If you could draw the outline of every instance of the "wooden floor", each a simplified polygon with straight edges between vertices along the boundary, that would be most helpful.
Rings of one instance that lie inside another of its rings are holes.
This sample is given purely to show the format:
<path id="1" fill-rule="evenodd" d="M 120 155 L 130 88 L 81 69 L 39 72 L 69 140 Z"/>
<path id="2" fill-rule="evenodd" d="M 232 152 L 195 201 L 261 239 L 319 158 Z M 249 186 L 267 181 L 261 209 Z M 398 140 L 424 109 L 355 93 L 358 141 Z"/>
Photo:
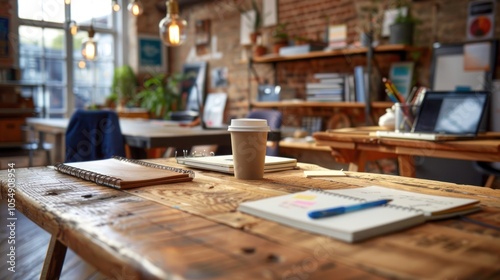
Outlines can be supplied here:
<path id="1" fill-rule="evenodd" d="M 50 237 L 48 233 L 39 227 L 19 212 L 15 215 L 17 216 L 15 235 L 16 249 L 15 253 L 16 257 L 16 265 L 14 273 L 8 270 L 7 256 L 10 245 L 7 244 L 9 232 L 7 225 L 7 206 L 5 200 L 0 200 L 0 258 L 0 279 L 6 280 L 23 279 L 21 280 L 39 279 Z M 99 273 L 94 267 L 87 264 L 70 250 L 68 250 L 64 264 L 61 279 L 72 280 L 79 280 L 90 279 L 94 280 L 103 279 L 110 279 Z"/>

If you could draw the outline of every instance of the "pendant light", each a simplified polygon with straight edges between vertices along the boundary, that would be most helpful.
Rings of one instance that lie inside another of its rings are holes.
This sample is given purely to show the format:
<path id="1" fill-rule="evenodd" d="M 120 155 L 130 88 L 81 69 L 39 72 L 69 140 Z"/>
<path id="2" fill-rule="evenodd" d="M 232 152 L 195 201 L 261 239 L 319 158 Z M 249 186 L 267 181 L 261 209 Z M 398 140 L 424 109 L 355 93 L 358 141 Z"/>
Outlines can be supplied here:
<path id="1" fill-rule="evenodd" d="M 143 8 L 142 2 L 139 0 L 133 0 L 133 2 L 130 2 L 127 7 L 127 8 L 134 16 L 138 16 L 142 14 L 144 9 Z"/>
<path id="2" fill-rule="evenodd" d="M 95 60 L 97 55 L 97 43 L 93 38 L 95 34 L 92 23 L 91 22 L 90 28 L 88 32 L 88 39 L 83 42 L 81 52 L 83 57 L 88 60 Z"/>
<path id="3" fill-rule="evenodd" d="M 182 44 L 186 40 L 187 22 L 183 19 L 179 17 L 179 10 L 178 3 L 174 0 L 169 0 L 166 2 L 167 10 L 167 14 L 165 18 L 161 20 L 159 24 L 160 32 L 160 36 L 164 44 L 168 46 L 178 46 Z"/>
<path id="4" fill-rule="evenodd" d="M 79 28 L 76 22 L 77 21 L 72 20 L 69 24 L 69 30 L 71 34 L 71 35 L 75 36 L 77 33 Z"/>
<path id="5" fill-rule="evenodd" d="M 116 12 L 120 11 L 121 8 L 117 0 L 113 0 L 112 3 L 112 8 L 114 12 Z"/>

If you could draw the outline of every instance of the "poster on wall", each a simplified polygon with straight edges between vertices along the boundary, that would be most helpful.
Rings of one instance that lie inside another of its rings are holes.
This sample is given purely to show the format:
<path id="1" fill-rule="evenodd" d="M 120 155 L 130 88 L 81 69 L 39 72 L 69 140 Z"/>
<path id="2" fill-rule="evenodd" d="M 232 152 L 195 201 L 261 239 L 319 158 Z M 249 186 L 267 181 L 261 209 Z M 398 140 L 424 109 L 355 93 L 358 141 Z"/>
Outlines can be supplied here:
<path id="1" fill-rule="evenodd" d="M 250 45 L 251 43 L 250 39 L 250 35 L 253 31 L 253 22 L 255 21 L 256 15 L 255 10 L 251 10 L 240 14 L 240 44 L 243 45 Z"/>
<path id="2" fill-rule="evenodd" d="M 166 72 L 165 48 L 160 38 L 151 36 L 140 36 L 138 40 L 139 58 L 139 72 Z"/>
<path id="3" fill-rule="evenodd" d="M 277 4 L 276 0 L 263 0 L 263 26 L 267 27 L 276 25 L 278 23 L 277 16 Z"/>
<path id="4" fill-rule="evenodd" d="M 218 87 L 227 87 L 228 85 L 228 68 L 226 67 L 216 67 L 218 68 L 214 68 L 211 72 L 211 87 L 215 88 Z"/>
<path id="5" fill-rule="evenodd" d="M 467 40 L 478 40 L 489 39 L 493 38 L 494 30 L 495 22 L 494 24 L 495 12 L 495 0 L 481 0 L 477 1 L 472 1 L 469 3 L 467 24 L 466 29 Z"/>
<path id="6" fill-rule="evenodd" d="M 210 20 L 206 19 L 204 20 L 197 20 L 195 26 L 195 39 L 196 53 L 198 56 L 205 55 L 209 53 L 210 53 L 210 40 L 211 34 L 210 29 L 211 27 Z"/>

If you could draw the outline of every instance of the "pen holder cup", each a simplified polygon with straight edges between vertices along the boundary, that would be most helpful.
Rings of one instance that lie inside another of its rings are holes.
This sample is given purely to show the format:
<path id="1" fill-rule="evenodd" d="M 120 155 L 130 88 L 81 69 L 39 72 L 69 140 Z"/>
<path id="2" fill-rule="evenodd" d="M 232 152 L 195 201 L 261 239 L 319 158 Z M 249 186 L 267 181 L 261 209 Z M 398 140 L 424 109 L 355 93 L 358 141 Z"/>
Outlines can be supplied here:
<path id="1" fill-rule="evenodd" d="M 403 103 L 394 103 L 395 125 L 395 131 L 400 132 L 411 131 L 416 117 L 419 109 L 418 105 L 407 104 Z"/>

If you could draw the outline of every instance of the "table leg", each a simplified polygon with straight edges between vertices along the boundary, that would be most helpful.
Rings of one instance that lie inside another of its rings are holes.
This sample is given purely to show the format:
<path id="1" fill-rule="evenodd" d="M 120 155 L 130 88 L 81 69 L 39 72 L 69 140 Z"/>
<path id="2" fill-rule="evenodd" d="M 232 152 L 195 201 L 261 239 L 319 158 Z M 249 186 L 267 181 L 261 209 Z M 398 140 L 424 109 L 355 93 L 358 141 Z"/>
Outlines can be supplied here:
<path id="1" fill-rule="evenodd" d="M 399 174 L 400 176 L 411 177 L 416 177 L 415 165 L 414 161 L 413 156 L 407 155 L 398 155 Z"/>
<path id="2" fill-rule="evenodd" d="M 45 259 L 40 279 L 59 279 L 60 277 L 64 261 L 67 249 L 67 247 L 58 240 L 54 233 L 51 238 L 50 242 Z"/>

